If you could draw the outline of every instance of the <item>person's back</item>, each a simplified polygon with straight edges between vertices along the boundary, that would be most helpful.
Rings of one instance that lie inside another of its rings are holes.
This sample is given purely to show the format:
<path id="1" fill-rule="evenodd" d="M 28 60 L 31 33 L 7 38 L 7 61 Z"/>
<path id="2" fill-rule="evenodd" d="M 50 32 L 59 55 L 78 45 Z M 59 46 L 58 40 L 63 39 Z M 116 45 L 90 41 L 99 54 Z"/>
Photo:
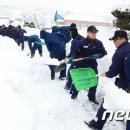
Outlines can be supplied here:
<path id="1" fill-rule="evenodd" d="M 57 33 L 55 32 L 59 33 L 59 34 L 62 39 L 65 45 L 67 43 L 71 40 L 70 33 L 70 26 L 60 26 L 62 27 L 53 26 L 52 29 L 52 33 Z"/>
<path id="2" fill-rule="evenodd" d="M 48 37 L 46 41 L 53 44 L 54 45 L 62 45 L 62 42 L 64 45 L 64 42 L 63 42 L 61 37 L 59 33 L 51 33 Z"/>
<path id="3" fill-rule="evenodd" d="M 28 41 L 29 43 L 32 42 L 40 41 L 39 37 L 36 35 L 32 35 L 28 37 Z"/>
<path id="4" fill-rule="evenodd" d="M 65 58 L 65 54 L 66 56 L 65 52 L 65 48 L 64 41 L 63 42 L 59 34 L 57 33 L 51 33 L 48 37 L 45 42 L 46 42 L 47 47 L 51 54 L 52 59 L 53 58 L 56 58 L 60 60 Z"/>
<path id="5" fill-rule="evenodd" d="M 50 57 L 53 58 L 60 60 L 61 60 L 65 59 L 66 55 L 65 46 L 59 34 L 60 33 L 54 32 L 56 33 L 49 33 L 44 30 L 41 30 L 40 33 L 40 38 L 44 39 L 46 46 L 50 54 Z M 64 68 L 60 73 L 59 79 L 61 79 L 61 80 L 65 78 L 66 76 L 66 65 L 65 63 Z M 54 69 L 55 67 L 53 65 L 49 65 L 49 67 L 51 71 L 51 80 L 54 80 L 55 78 L 55 73 Z"/>

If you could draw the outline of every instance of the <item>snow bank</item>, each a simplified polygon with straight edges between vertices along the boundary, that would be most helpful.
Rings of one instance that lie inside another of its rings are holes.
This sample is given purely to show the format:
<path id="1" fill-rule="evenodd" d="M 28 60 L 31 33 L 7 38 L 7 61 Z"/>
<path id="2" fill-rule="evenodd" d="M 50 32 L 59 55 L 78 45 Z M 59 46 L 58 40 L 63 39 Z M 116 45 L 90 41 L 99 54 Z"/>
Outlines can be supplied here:
<path id="1" fill-rule="evenodd" d="M 59 74 L 56 74 L 56 80 L 51 82 L 50 77 L 50 71 L 47 65 L 44 64 L 44 60 L 48 60 L 49 54 L 45 46 L 43 46 L 43 58 L 39 57 L 38 52 L 33 59 L 27 56 L 29 52 L 26 41 L 25 44 L 25 50 L 23 53 L 14 41 L 6 37 L 0 37 L 0 57 L 1 61 L 0 66 L 0 105 L 1 103 L 0 112 L 0 119 L 1 123 L 0 125 L 0 129 L 5 130 L 44 130 L 61 130 L 78 130 L 80 129 L 85 130 L 89 130 L 84 123 L 84 120 L 89 121 L 95 117 L 97 111 L 99 106 L 96 106 L 88 101 L 87 91 L 83 91 L 79 92 L 78 100 L 74 101 L 70 99 L 70 95 L 64 89 L 65 85 L 65 81 L 60 81 L 58 78 Z M 127 95 L 121 90 L 114 88 L 111 84 L 112 80 L 100 77 L 100 81 L 98 87 L 97 94 L 97 98 L 101 103 L 105 94 L 105 102 L 111 107 L 113 103 L 119 103 L 117 106 L 120 106 L 121 104 L 116 100 L 121 93 L 123 93 L 121 100 L 126 99 L 123 97 Z M 109 54 L 99 61 L 99 73 L 107 71 L 111 62 L 111 58 L 115 50 L 114 46 L 108 39 L 114 34 L 114 30 L 98 28 L 100 31 L 97 38 L 101 39 Z M 103 130 L 124 130 L 124 124 L 118 123 L 120 122 L 107 122 Z M 28 34 L 39 34 L 39 30 L 34 29 L 28 29 Z M 79 32 L 86 37 L 86 29 Z M 69 48 L 70 44 L 67 44 L 67 48 Z M 116 109 L 116 104 L 114 108 Z"/>
<path id="2" fill-rule="evenodd" d="M 127 92 L 123 90 L 116 87 L 113 82 L 112 83 L 109 79 L 105 78 L 103 79 L 105 84 L 106 84 L 108 85 L 104 87 L 105 93 L 104 102 L 104 106 L 107 110 L 108 109 L 115 111 L 120 110 L 124 110 L 126 111 L 130 109 L 130 101 L 129 103 L 130 98 L 130 94 L 126 93 Z"/>

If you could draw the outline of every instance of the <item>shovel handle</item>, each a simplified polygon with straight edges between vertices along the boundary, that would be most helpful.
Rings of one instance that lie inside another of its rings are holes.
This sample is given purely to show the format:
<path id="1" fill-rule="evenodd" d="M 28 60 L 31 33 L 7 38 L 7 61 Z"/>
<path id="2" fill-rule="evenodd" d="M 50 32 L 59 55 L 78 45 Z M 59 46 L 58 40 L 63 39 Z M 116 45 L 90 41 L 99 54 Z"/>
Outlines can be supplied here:
<path id="1" fill-rule="evenodd" d="M 101 73 L 102 74 L 97 74 L 96 77 L 99 77 L 103 74 Z"/>
<path id="2" fill-rule="evenodd" d="M 72 62 L 75 62 L 84 60 L 92 58 L 93 57 L 83 57 L 85 58 L 81 58 L 73 59 Z M 64 60 L 64 63 L 68 63 L 69 61 L 70 60 L 65 61 L 67 60 Z"/>
<path id="3" fill-rule="evenodd" d="M 85 58 L 80 58 L 72 60 L 74 62 L 80 61 L 92 58 L 90 57 L 83 57 Z"/>

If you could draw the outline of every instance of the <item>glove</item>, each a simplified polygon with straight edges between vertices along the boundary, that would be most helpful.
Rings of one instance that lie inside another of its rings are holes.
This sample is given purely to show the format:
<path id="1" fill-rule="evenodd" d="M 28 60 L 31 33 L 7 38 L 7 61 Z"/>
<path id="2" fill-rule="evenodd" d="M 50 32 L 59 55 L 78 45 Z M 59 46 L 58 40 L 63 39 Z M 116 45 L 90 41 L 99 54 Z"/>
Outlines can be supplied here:
<path id="1" fill-rule="evenodd" d="M 73 63 L 73 57 L 69 57 L 71 58 L 65 58 L 65 62 L 70 64 Z"/>
<path id="2" fill-rule="evenodd" d="M 128 93 L 130 93 L 130 88 L 127 88 L 126 91 Z"/>
<path id="3" fill-rule="evenodd" d="M 91 59 L 94 60 L 95 60 L 101 57 L 100 56 L 99 54 L 93 54 L 95 55 L 91 55 Z"/>

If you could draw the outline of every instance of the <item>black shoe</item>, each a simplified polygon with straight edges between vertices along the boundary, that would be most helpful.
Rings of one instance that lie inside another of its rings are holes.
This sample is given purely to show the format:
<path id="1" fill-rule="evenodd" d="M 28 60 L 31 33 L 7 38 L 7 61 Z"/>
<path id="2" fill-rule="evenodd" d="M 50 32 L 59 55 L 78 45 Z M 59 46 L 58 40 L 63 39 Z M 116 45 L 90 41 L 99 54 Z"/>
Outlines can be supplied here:
<path id="1" fill-rule="evenodd" d="M 63 77 L 59 76 L 60 81 L 61 80 L 65 80 L 66 78 L 67 77 Z"/>
<path id="2" fill-rule="evenodd" d="M 66 85 L 64 89 L 69 90 L 71 89 L 67 86 Z"/>
<path id="3" fill-rule="evenodd" d="M 40 57 L 44 56 L 42 55 L 44 54 L 40 54 Z"/>
<path id="4" fill-rule="evenodd" d="M 77 95 L 73 95 L 72 93 L 71 99 L 77 99 Z"/>
<path id="5" fill-rule="evenodd" d="M 91 121 L 87 123 L 85 120 L 84 123 L 90 128 L 96 130 L 102 130 L 100 129 L 99 129 L 95 126 L 97 126 L 97 122 L 95 120 L 91 120 Z"/>
<path id="6" fill-rule="evenodd" d="M 22 51 L 24 51 L 24 48 L 22 48 Z"/>
<path id="7" fill-rule="evenodd" d="M 52 77 L 51 76 L 51 80 L 54 80 L 56 78 Z"/>
<path id="8" fill-rule="evenodd" d="M 93 104 L 99 105 L 99 102 L 95 99 L 89 99 L 89 101 L 95 103 Z"/>
<path id="9" fill-rule="evenodd" d="M 34 53 L 33 55 L 32 53 L 30 58 L 33 58 L 34 57 Z"/>

